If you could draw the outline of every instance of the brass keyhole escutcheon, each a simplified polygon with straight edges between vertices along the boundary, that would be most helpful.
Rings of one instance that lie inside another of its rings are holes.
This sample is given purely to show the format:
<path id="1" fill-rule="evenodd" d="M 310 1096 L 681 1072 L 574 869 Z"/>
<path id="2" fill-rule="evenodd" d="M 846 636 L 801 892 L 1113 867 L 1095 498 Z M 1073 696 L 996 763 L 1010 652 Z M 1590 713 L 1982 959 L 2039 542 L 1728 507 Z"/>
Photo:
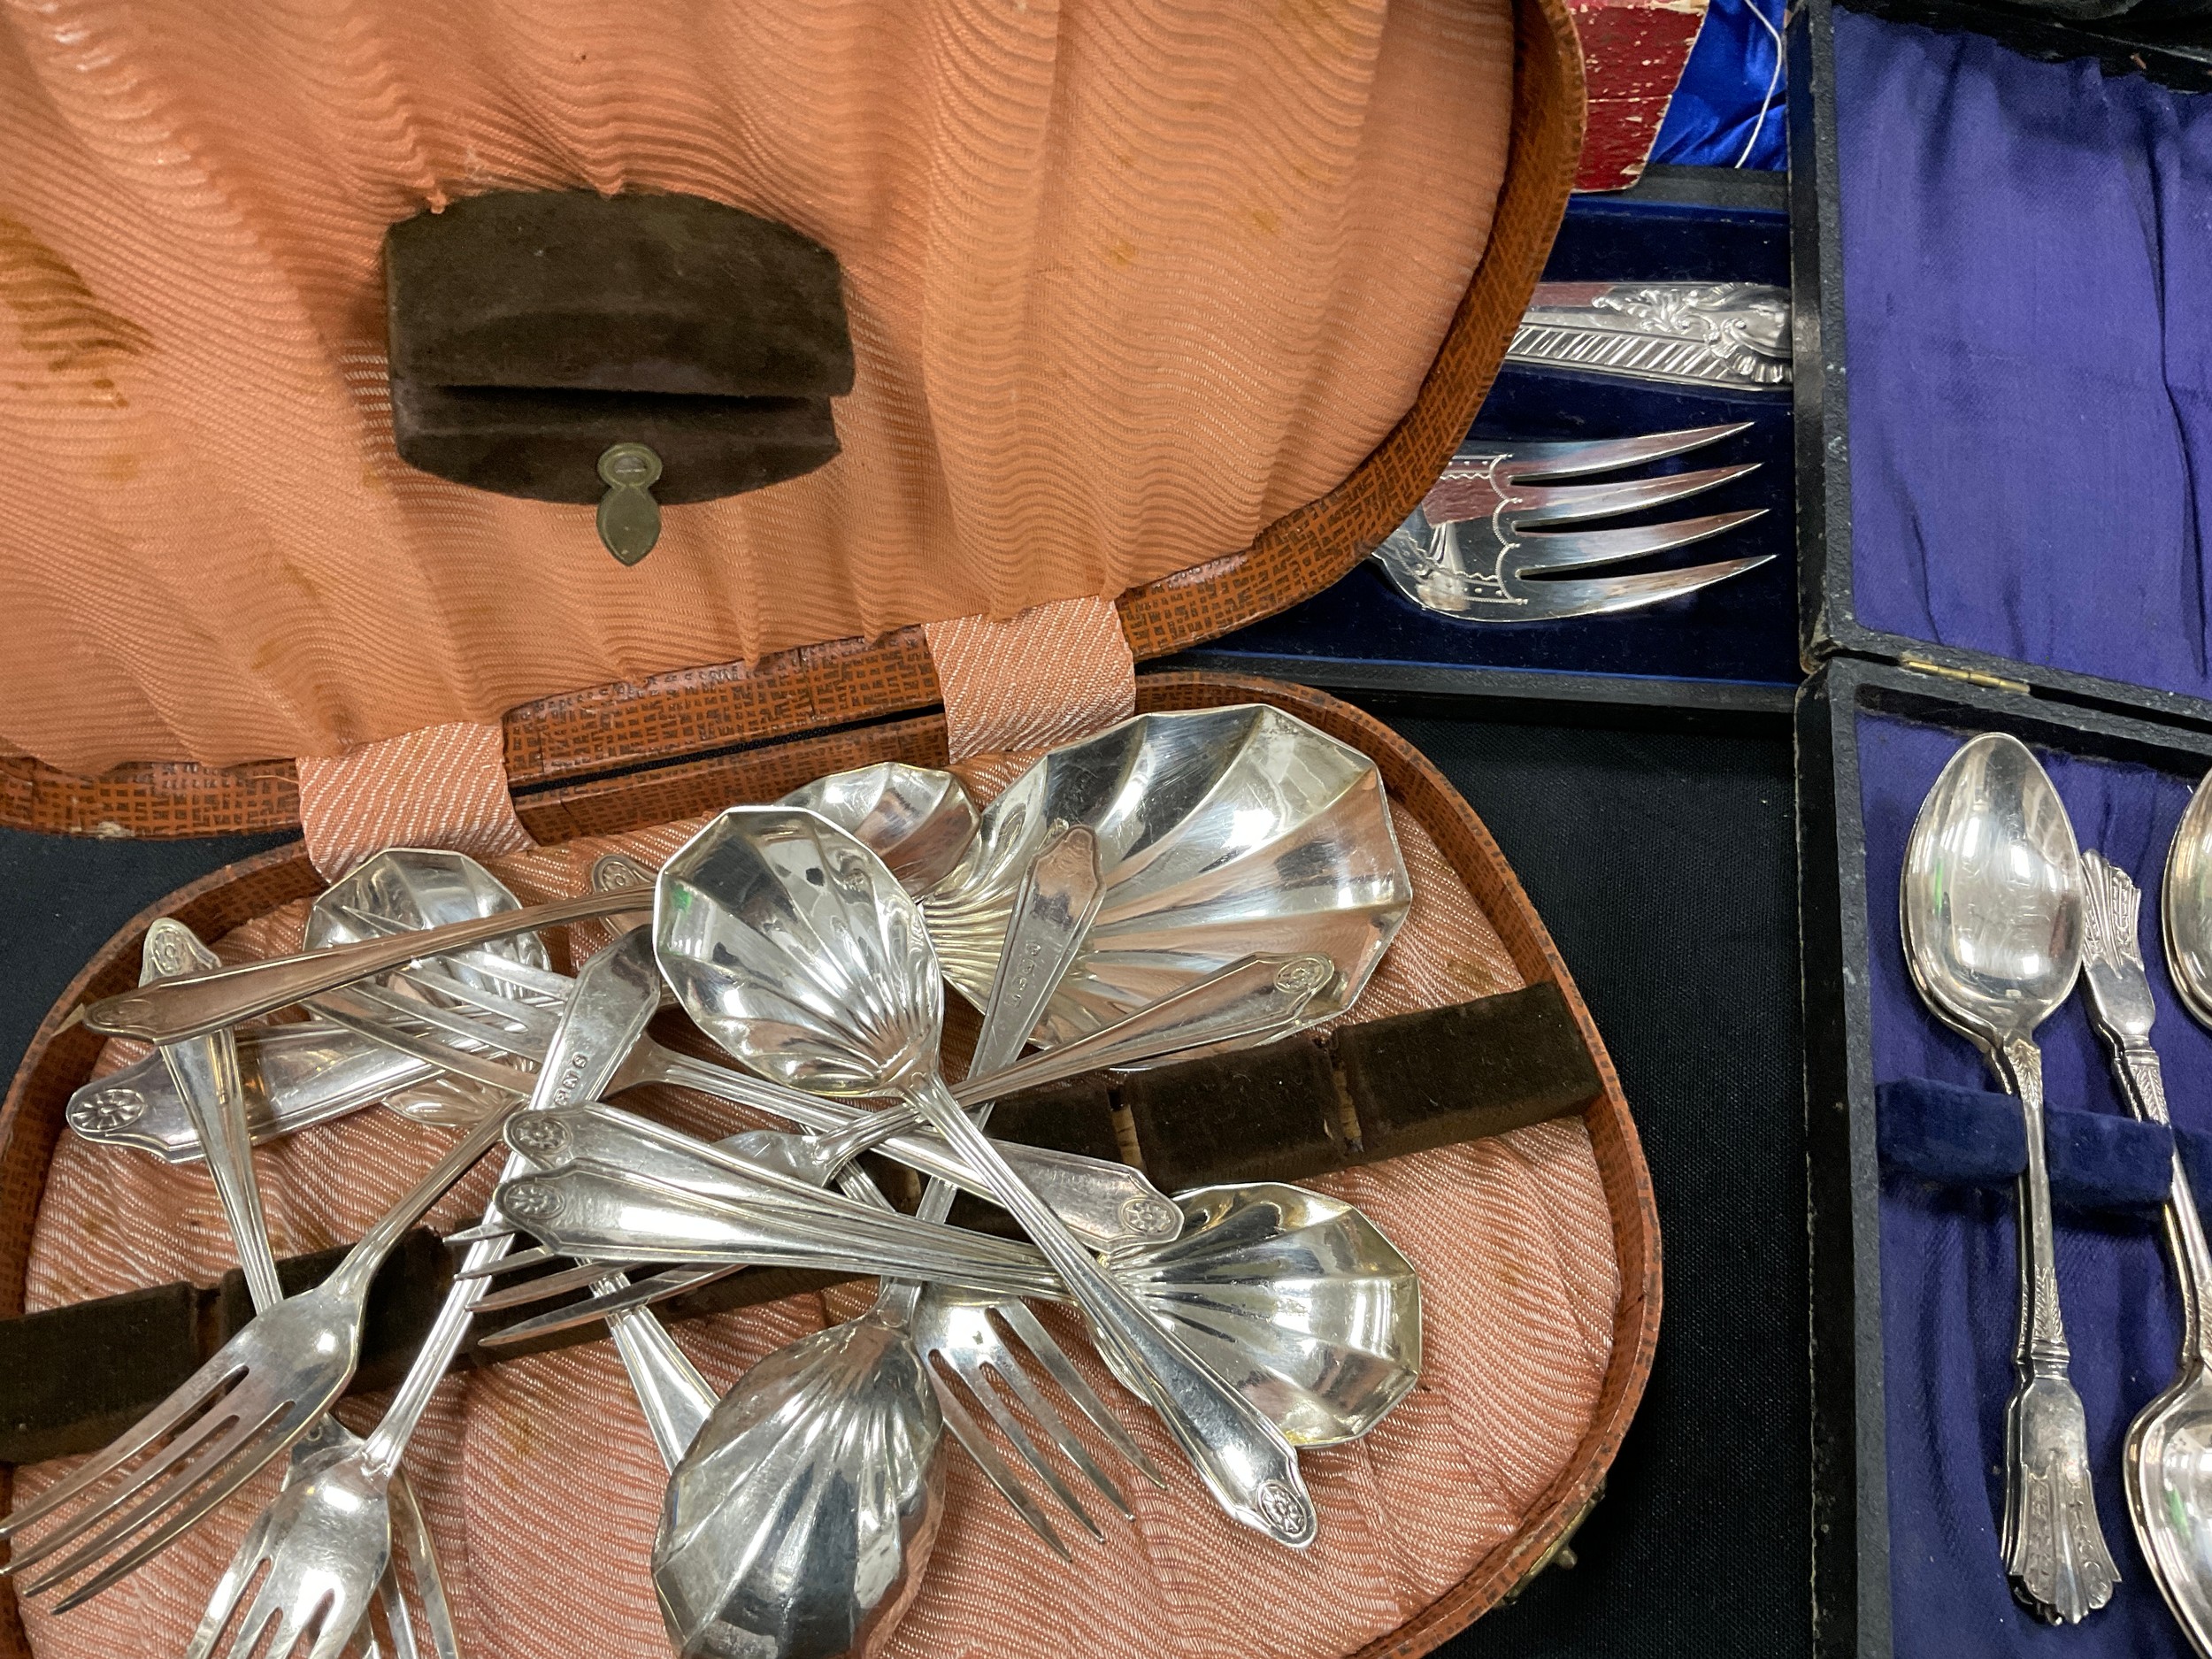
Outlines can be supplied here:
<path id="1" fill-rule="evenodd" d="M 623 442 L 609 447 L 599 458 L 596 470 L 608 488 L 598 505 L 596 524 L 601 539 L 611 553 L 624 565 L 635 565 L 656 546 L 661 528 L 660 508 L 649 490 L 663 474 L 662 460 L 652 449 L 641 443 Z"/>

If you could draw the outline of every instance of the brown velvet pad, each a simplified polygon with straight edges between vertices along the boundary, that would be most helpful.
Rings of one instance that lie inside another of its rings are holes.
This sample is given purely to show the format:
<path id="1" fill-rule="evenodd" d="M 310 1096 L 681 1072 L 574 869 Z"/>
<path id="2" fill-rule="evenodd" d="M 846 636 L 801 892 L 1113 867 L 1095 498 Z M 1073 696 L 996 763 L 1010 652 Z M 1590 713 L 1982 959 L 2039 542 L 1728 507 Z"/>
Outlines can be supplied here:
<path id="1" fill-rule="evenodd" d="M 394 433 L 403 459 L 437 476 L 505 495 L 582 504 L 604 493 L 595 463 L 613 442 L 645 442 L 664 462 L 654 496 L 665 504 L 703 501 L 759 488 L 814 470 L 839 452 L 828 399 L 851 390 L 855 366 L 836 258 L 826 249 L 791 228 L 703 198 L 678 195 L 601 196 L 586 192 L 494 192 L 396 224 L 384 242 Z"/>
<path id="2" fill-rule="evenodd" d="M 1577 1110 L 1601 1091 L 1601 1079 L 1559 988 L 1546 981 L 1516 992 L 1289 1040 L 1266 1048 L 1026 1092 L 997 1104 L 990 1127 L 999 1137 L 1114 1159 L 1124 1156 L 1124 1125 L 1133 1130 L 1140 1163 L 1158 1187 L 1171 1193 L 1229 1181 L 1304 1179 L 1357 1164 L 1508 1131 Z M 173 1389 L 251 1316 L 241 1274 L 234 1271 L 214 1290 L 174 1284 L 0 1321 L 0 1463 L 22 1463 L 97 1448 Z M 411 1358 L 450 1282 L 451 1257 L 434 1233 L 417 1230 L 383 1266 L 373 1292 L 355 1393 L 391 1386 Z M 772 1301 L 838 1282 L 836 1274 L 754 1267 L 662 1305 L 663 1317 L 676 1321 Z M 598 1339 L 603 1328 L 594 1324 L 511 1347 L 469 1351 L 482 1364 Z M 332 1249 L 280 1263 L 288 1294 L 320 1281 L 342 1254 Z M 1004 1212 L 963 1195 L 954 1219 L 993 1233 L 1014 1231 Z M 480 1332 L 534 1317 L 542 1309 L 527 1305 L 481 1319 Z"/>

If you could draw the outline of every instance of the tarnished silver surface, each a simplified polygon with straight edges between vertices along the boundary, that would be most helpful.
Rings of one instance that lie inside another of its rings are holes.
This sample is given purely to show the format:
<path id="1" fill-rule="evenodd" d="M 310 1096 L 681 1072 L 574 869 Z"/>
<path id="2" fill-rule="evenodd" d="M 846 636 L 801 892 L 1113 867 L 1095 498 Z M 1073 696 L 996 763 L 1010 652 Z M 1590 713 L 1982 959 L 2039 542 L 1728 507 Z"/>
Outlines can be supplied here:
<path id="1" fill-rule="evenodd" d="M 256 1146 L 381 1101 L 399 1114 L 438 1127 L 465 1127 L 480 1119 L 494 1103 L 480 1093 L 442 1077 L 437 1068 L 320 1019 L 242 1028 L 234 1033 L 249 1131 Z M 380 855 L 319 898 L 309 918 L 308 938 L 318 948 L 407 931 L 414 925 L 384 921 L 362 905 L 389 902 L 410 915 L 443 922 L 468 919 L 475 904 L 487 915 L 518 909 L 515 898 L 472 860 L 452 853 L 398 849 Z M 141 1148 L 173 1164 L 202 1158 L 199 1134 L 165 1065 L 157 1055 L 82 1087 L 73 1095 L 65 1116 L 74 1132 L 89 1141 Z M 473 994 L 467 999 L 488 1010 L 516 1008 L 514 997 L 534 994 L 542 1002 L 549 981 L 565 997 L 570 981 L 549 972 L 541 941 L 528 937 L 464 955 L 495 967 L 489 975 L 459 962 L 444 970 Z"/>
<path id="2" fill-rule="evenodd" d="M 2071 992 L 2081 964 L 2082 873 L 2074 833 L 2057 793 L 2027 747 L 2007 733 L 1983 733 L 1955 754 L 1924 802 L 1907 846 L 1900 902 L 1905 952 L 1913 979 L 1932 1011 L 1977 1046 L 2002 1085 L 2022 1099 L 2028 1156 L 2019 1191 L 2021 1293 L 2016 1391 L 2008 1405 L 2005 1559 L 2017 1592 L 2041 1617 L 2073 1623 L 2109 1601 L 2118 1575 L 2097 1524 L 2082 1401 L 2068 1378 L 2070 1356 L 2058 1298 L 2045 1145 L 2041 1066 L 2032 1033 Z"/>
<path id="3" fill-rule="evenodd" d="M 1678 281 L 1651 283 L 1539 283 L 1506 355 L 1509 363 L 1571 368 L 1667 384 L 1786 392 L 1792 381 L 1792 296 L 1783 288 L 1744 282 L 1704 283 Z"/>
<path id="4" fill-rule="evenodd" d="M 1512 442 L 1471 439 L 1458 450 L 1416 510 L 1371 555 L 1400 594 L 1426 609 L 1467 620 L 1504 623 L 1543 621 L 1630 610 L 1678 598 L 1767 563 L 1772 555 L 1759 555 L 1686 568 L 1568 580 L 1555 573 L 1645 557 L 1693 544 L 1762 516 L 1763 508 L 1714 514 L 1646 526 L 1577 531 L 1541 528 L 1654 509 L 1719 486 L 1756 470 L 1755 464 L 1586 485 L 1541 485 L 1537 479 L 1577 477 L 1663 459 L 1730 437 L 1748 422 L 1618 439 L 1579 442 Z"/>
<path id="5" fill-rule="evenodd" d="M 919 908 L 879 859 L 818 815 L 784 809 L 733 808 L 711 821 L 663 869 L 655 916 L 657 952 L 664 974 L 689 1014 L 737 1058 L 788 1085 L 824 1093 L 895 1094 L 918 1106 L 952 1148 L 988 1181 L 1077 1297 L 1102 1347 L 1113 1346 L 1223 1509 L 1240 1522 L 1294 1548 L 1311 1541 L 1316 1524 L 1294 1454 L 1278 1430 L 1179 1341 L 1161 1331 L 1018 1178 L 949 1094 L 936 1069 L 942 1004 L 937 959 Z M 1296 896 L 1325 897 L 1342 889 L 1336 870 L 1375 867 L 1380 879 L 1350 885 L 1367 900 L 1366 932 L 1388 933 L 1372 912 L 1376 886 L 1395 897 L 1405 880 L 1394 842 L 1359 859 L 1325 833 L 1310 834 L 1303 861 L 1263 861 L 1277 887 Z M 1233 801 L 1250 808 L 1249 828 L 1269 800 L 1296 803 L 1311 797 L 1306 785 L 1331 782 L 1322 799 L 1342 800 L 1354 783 L 1292 770 L 1310 746 L 1286 744 L 1271 788 L 1256 775 L 1227 800 L 1208 787 L 1228 829 L 1236 823 Z M 1208 883 L 1201 865 L 1236 864 L 1234 835 L 1204 851 L 1190 849 L 1183 920 L 1203 914 L 1205 896 L 1228 897 L 1250 874 Z M 1163 837 L 1156 857 L 1128 860 L 1135 833 L 1120 841 L 1125 861 L 1148 866 L 1174 891 L 1177 850 Z M 1163 808 L 1179 800 L 1184 821 L 1197 804 L 1156 772 L 1147 789 Z M 1118 830 L 1141 830 L 1141 813 L 1099 813 Z"/>
<path id="6" fill-rule="evenodd" d="M 1313 1023 L 1312 1005 L 1338 1006 L 1342 1001 L 1340 977 L 1332 959 L 1318 953 L 1247 956 L 1136 1010 L 1110 1025 L 1049 1050 L 1031 1053 L 1002 1068 L 972 1072 L 951 1090 L 964 1104 L 1048 1085 L 1093 1071 L 1121 1069 L 1219 1047 L 1261 1046 Z M 649 1040 L 634 1049 L 609 1087 L 609 1093 L 649 1082 L 675 1083 L 803 1122 L 843 1110 L 818 1102 L 803 1113 L 800 1096 L 747 1071 L 649 1046 Z M 545 1018 L 545 1010 L 513 1011 L 466 989 L 440 983 L 434 965 L 424 964 L 404 971 L 401 978 L 438 987 L 442 994 L 499 1015 L 524 1032 Z M 458 1029 L 471 1042 L 496 1041 L 466 1026 Z M 902 1108 L 887 1105 L 874 1110 L 911 1119 Z M 694 1082 L 703 1071 L 719 1077 Z"/>
<path id="7" fill-rule="evenodd" d="M 946 876 L 963 856 L 979 826 L 977 811 L 960 780 L 949 772 L 892 761 L 826 776 L 782 797 L 780 804 L 818 812 L 874 850 L 909 891 L 922 892 Z"/>
<path id="8" fill-rule="evenodd" d="M 2131 1420 L 2123 1455 L 2124 1482 L 2137 1539 L 2172 1613 L 2200 1654 L 2212 1655 L 2212 1339 L 2205 1325 L 2208 1298 L 2212 1298 L 2212 1256 L 2177 1147 L 2172 1154 L 2170 1194 L 2162 1217 L 2181 1302 L 2183 1328 L 2177 1371 L 2173 1382 Z M 2084 948 L 2082 983 L 2094 1022 L 2106 1043 L 2123 1095 L 2139 1118 L 2162 1125 L 2170 1123 L 2159 1058 L 2149 1040 L 2156 1012 L 2139 939 L 2139 892 L 2126 872 L 2091 850 L 2084 854 Z"/>
<path id="9" fill-rule="evenodd" d="M 241 1075 L 251 1140 L 259 1144 L 373 1103 L 393 1091 L 434 1076 L 434 1070 L 324 1022 L 245 1028 L 237 1033 Z M 89 1141 L 142 1149 L 171 1163 L 190 1163 L 203 1156 L 198 1136 L 165 1064 L 157 1054 L 81 1087 L 72 1095 L 65 1115 L 73 1132 Z"/>
<path id="10" fill-rule="evenodd" d="M 557 1108 L 548 1102 L 595 1100 L 660 1004 L 663 988 L 652 960 L 649 930 L 641 926 L 611 941 L 581 970 L 547 1045 L 532 1103 L 534 1118 Z M 704 1380 L 653 1314 L 641 1307 L 611 1317 L 608 1324 L 648 1427 L 666 1462 L 680 1457 L 706 1417 L 713 1395 Z M 595 1288 L 611 1293 L 626 1287 L 626 1279 L 618 1272 L 597 1280 Z M 474 1306 L 480 1286 L 463 1292 L 455 1292 Z"/>
<path id="11" fill-rule="evenodd" d="M 992 803 L 966 857 L 921 903 L 943 976 L 979 1007 L 987 999 L 1016 885 L 1053 823 L 1084 826 L 1097 834 L 1107 892 L 1096 922 L 1035 1036 L 1048 1049 L 1094 1031 L 1250 955 L 1326 955 L 1339 969 L 1339 983 L 1308 1004 L 1302 1018 L 1310 1025 L 1334 1016 L 1355 1001 L 1404 917 L 1411 896 L 1378 772 L 1369 757 L 1275 709 L 1246 705 L 1139 717 L 1044 756 Z"/>
<path id="12" fill-rule="evenodd" d="M 415 1659 L 426 1650 L 442 1659 L 459 1659 L 457 1638 L 426 1522 L 403 1471 L 395 1471 L 388 1486 L 373 1493 L 361 1492 L 355 1463 L 363 1441 L 327 1416 L 296 1444 L 283 1486 L 250 1528 L 211 1594 L 210 1606 L 188 1647 L 185 1659 L 204 1659 L 219 1649 L 237 1655 L 260 1651 L 296 1659 L 337 1659 L 366 1609 L 355 1607 L 356 1579 L 349 1566 L 355 1556 L 376 1548 L 376 1529 L 383 1527 L 391 1563 L 372 1582 L 393 1640 L 394 1659 Z M 302 1515 L 334 1516 L 346 1532 L 318 1530 L 313 1548 L 273 1554 L 272 1544 Z M 416 1635 L 410 1605 L 396 1577 L 397 1560 L 409 1558 L 425 1610 L 423 1637 Z M 366 1659 L 376 1659 L 379 1648 L 373 1632 L 358 1625 Z M 250 1586 L 256 1594 L 242 1615 L 237 1609 Z M 323 1619 L 322 1634 L 314 1635 L 317 1617 Z"/>

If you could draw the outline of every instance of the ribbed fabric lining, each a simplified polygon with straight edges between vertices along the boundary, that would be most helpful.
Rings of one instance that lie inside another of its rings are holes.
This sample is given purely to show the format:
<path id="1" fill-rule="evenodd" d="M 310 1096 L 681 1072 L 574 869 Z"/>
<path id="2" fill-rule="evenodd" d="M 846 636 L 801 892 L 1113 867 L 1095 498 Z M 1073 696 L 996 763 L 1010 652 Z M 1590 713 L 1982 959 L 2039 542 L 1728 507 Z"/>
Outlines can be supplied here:
<path id="1" fill-rule="evenodd" d="M 896 1659 L 1242 1659 L 1263 1647 L 1276 1659 L 1335 1659 L 1397 1626 L 1511 1538 L 1588 1429 L 1608 1361 L 1619 1284 L 1610 1218 L 1588 1136 L 1576 1119 L 1348 1172 L 1320 1184 L 1360 1204 L 1423 1273 L 1426 1369 L 1422 1386 L 1366 1440 L 1301 1460 L 1323 1517 L 1319 1542 L 1301 1555 L 1270 1546 L 1221 1517 L 1165 1438 L 1068 1331 L 1064 1344 L 1171 1479 L 1167 1494 L 1130 1480 L 1137 1525 L 1108 1522 L 1105 1544 L 1082 1546 L 1072 1571 L 1045 1552 L 955 1447 L 945 1448 L 949 1510 L 923 1589 L 887 1650 Z M 663 1659 L 666 1649 L 646 1569 L 664 1478 L 611 1344 L 603 1342 L 472 1373 L 445 1384 L 411 1450 L 408 1464 L 436 1536 L 467 1653 L 479 1659 L 588 1653 L 611 1659 Z M 57 1147 L 31 1257 L 26 1306 L 35 1309 L 176 1278 L 211 1281 L 233 1263 L 229 1243 L 204 1172 L 91 1147 L 66 1134 Z M 350 1238 L 434 1158 L 438 1136 L 373 1110 L 256 1155 L 279 1253 L 311 1249 Z M 1397 835 L 1417 887 L 1413 911 L 1356 1011 L 1371 1018 L 1512 988 L 1519 982 L 1502 942 L 1417 820 L 1394 808 Z M 273 1474 L 155 1563 L 88 1607 L 59 1617 L 27 1602 L 25 1624 L 42 1659 L 180 1651 Z M 718 1388 L 776 1347 L 865 1304 L 855 1286 L 677 1326 L 679 1339 Z M 680 823 L 617 840 L 580 841 L 488 861 L 526 902 L 581 890 L 591 858 L 617 845 L 657 865 L 695 825 Z M 677 1091 L 652 1088 L 624 1100 L 698 1133 L 729 1133 L 730 1110 Z M 304 919 L 298 904 L 233 933 L 219 949 L 232 959 L 294 947 Z M 488 1163 L 433 1215 L 445 1227 L 480 1209 L 495 1171 Z M 993 757 L 963 768 L 980 799 L 1019 771 L 1019 761 Z M 33 1498 L 70 1465 L 57 1462 L 19 1472 L 20 1496 Z M 382 1402 L 365 1399 L 345 1409 L 364 1427 Z M 115 1043 L 106 1064 L 134 1057 Z"/>
<path id="2" fill-rule="evenodd" d="M 1405 411 L 1482 254 L 1506 158 L 1515 39 L 1507 0 L 780 0 L 771 3 L 321 0 L 11 0 L 0 8 L 0 435 L 19 470 L 0 504 L 0 603 L 19 648 L 0 657 L 0 739 L 74 773 L 130 760 L 236 761 L 325 754 L 563 691 L 959 616 L 1008 617 L 1048 600 L 1101 597 L 1237 551 L 1270 522 L 1340 481 Z M 590 511 L 470 492 L 401 465 L 390 441 L 379 249 L 387 225 L 464 195 L 511 188 L 690 191 L 788 221 L 833 248 L 844 266 L 859 380 L 835 411 L 844 454 L 814 475 L 741 498 L 668 510 L 660 546 L 633 571 L 598 547 Z"/>

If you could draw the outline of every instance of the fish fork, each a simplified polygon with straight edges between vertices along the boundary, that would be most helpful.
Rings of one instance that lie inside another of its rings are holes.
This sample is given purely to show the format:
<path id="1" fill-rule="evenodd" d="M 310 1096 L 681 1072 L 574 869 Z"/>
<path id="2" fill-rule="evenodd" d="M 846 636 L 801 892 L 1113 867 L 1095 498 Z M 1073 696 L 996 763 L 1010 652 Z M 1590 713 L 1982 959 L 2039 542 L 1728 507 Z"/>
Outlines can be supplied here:
<path id="1" fill-rule="evenodd" d="M 377 1268 L 410 1227 L 500 1139 L 512 1109 L 503 1103 L 455 1143 L 411 1191 L 371 1227 L 322 1283 L 259 1313 L 139 1423 L 34 1502 L 0 1519 L 0 1540 L 13 1540 L 95 1487 L 104 1487 L 40 1537 L 18 1545 L 0 1573 L 22 1576 L 27 1594 L 54 1589 L 114 1555 L 114 1559 L 76 1586 L 58 1606 L 65 1610 L 96 1595 L 159 1553 L 307 1432 L 343 1390 L 357 1363 L 369 1290 Z M 147 1453 L 111 1490 L 102 1485 Z"/>
<path id="2" fill-rule="evenodd" d="M 1740 422 L 1621 439 L 1549 442 L 1470 440 L 1453 457 L 1419 506 L 1371 555 L 1400 593 L 1427 609 L 1470 620 L 1517 623 L 1616 612 L 1678 598 L 1768 563 L 1770 553 L 1686 568 L 1577 580 L 1555 580 L 1552 572 L 1617 563 L 1686 547 L 1763 516 L 1764 508 L 1722 512 L 1655 526 L 1580 531 L 1541 530 L 1532 526 L 1577 523 L 1656 508 L 1725 484 L 1757 469 L 1755 462 L 1636 480 L 1563 486 L 1539 485 L 1535 480 L 1579 477 L 1671 457 L 1733 436 L 1752 424 Z"/>

